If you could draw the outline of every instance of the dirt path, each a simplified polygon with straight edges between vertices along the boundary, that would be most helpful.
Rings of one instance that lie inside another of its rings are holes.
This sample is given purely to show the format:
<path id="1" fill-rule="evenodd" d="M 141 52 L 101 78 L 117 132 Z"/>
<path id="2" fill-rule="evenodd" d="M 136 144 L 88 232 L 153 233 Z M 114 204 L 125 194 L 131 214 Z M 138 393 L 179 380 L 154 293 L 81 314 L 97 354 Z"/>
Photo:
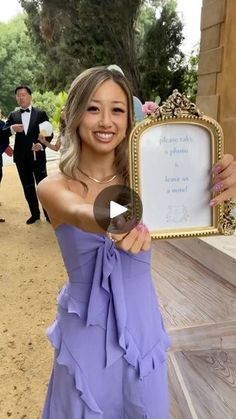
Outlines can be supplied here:
<path id="1" fill-rule="evenodd" d="M 6 219 L 6 223 L 0 223 L 0 344 L 0 419 L 10 418 L 15 419 L 38 419 L 43 405 L 48 380 L 50 375 L 53 351 L 45 335 L 46 329 L 54 319 L 56 307 L 56 298 L 58 291 L 67 278 L 51 226 L 43 218 L 35 224 L 29 226 L 24 223 L 29 215 L 28 210 L 18 178 L 15 166 L 6 166 L 0 192 L 0 215 Z M 49 166 L 49 172 L 55 170 L 55 163 L 51 162 Z"/>

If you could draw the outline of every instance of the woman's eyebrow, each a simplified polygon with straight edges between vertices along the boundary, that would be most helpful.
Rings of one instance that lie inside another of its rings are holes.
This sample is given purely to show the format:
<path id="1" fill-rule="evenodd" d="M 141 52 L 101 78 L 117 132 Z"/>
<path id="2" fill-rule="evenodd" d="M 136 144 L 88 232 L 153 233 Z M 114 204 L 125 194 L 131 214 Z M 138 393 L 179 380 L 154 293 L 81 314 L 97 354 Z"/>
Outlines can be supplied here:
<path id="1" fill-rule="evenodd" d="M 110 102 L 114 104 L 119 104 L 126 105 L 126 103 L 122 101 L 118 100 L 115 100 Z M 99 103 L 103 102 L 101 100 L 93 99 L 91 99 L 91 102 Z"/>

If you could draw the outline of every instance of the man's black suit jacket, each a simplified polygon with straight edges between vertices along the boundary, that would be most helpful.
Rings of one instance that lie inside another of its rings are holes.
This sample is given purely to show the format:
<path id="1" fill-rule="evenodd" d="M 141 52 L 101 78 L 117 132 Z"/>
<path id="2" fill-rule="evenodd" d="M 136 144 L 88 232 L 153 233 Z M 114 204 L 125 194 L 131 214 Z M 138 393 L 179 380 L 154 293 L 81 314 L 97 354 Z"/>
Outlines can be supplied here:
<path id="1" fill-rule="evenodd" d="M 37 108 L 32 107 L 31 112 L 28 130 L 26 135 L 24 132 L 15 134 L 15 141 L 13 158 L 14 162 L 19 163 L 24 163 L 25 160 L 33 160 L 33 156 L 32 147 L 33 143 L 37 143 L 39 134 L 39 124 L 45 121 L 48 121 L 48 117 L 45 111 Z M 10 113 L 8 118 L 3 129 L 6 133 L 11 134 L 10 126 L 16 124 L 22 124 L 21 113 L 19 109 Z M 37 162 L 45 163 L 46 159 L 45 146 L 43 146 L 43 151 L 36 152 Z M 49 141 L 52 139 L 50 137 Z"/>
<path id="2" fill-rule="evenodd" d="M 9 143 L 9 137 L 8 133 L 3 131 L 3 126 L 4 128 L 5 122 L 1 120 L 0 121 L 0 165 L 1 167 L 3 163 L 2 160 L 2 155 L 7 147 L 8 147 Z"/>

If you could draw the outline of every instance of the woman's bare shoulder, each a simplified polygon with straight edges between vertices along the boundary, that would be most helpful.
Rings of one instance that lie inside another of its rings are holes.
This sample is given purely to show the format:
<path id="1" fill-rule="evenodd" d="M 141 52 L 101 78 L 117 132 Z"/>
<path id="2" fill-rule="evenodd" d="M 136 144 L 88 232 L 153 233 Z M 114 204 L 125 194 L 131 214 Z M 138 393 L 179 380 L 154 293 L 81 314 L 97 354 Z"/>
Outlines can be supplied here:
<path id="1" fill-rule="evenodd" d="M 84 188 L 82 184 L 77 180 L 68 178 L 64 175 L 59 173 L 49 176 L 43 179 L 39 184 L 37 188 L 37 192 L 40 199 L 46 197 L 53 200 L 57 196 L 62 196 L 62 194 L 68 194 L 69 192 L 71 197 L 71 194 L 76 195 L 82 198 L 83 196 L 83 192 Z"/>
<path id="2" fill-rule="evenodd" d="M 66 177 L 62 174 L 58 174 L 47 177 L 40 182 L 37 189 L 38 196 L 43 208 L 45 208 L 48 214 L 51 221 L 52 226 L 55 228 L 63 223 L 71 224 L 75 223 L 75 214 L 77 213 L 79 205 L 84 204 L 84 200 L 80 192 L 79 187 L 80 183 L 74 179 L 70 179 Z"/>
<path id="3" fill-rule="evenodd" d="M 64 186 L 68 183 L 68 179 L 63 175 L 60 173 L 59 173 L 45 177 L 40 183 L 39 182 L 38 189 L 42 189 L 42 188 L 51 186 L 51 187 L 55 186 L 64 185 Z"/>
<path id="4" fill-rule="evenodd" d="M 51 175 L 46 177 L 38 184 L 37 189 L 37 193 L 39 197 L 40 198 L 51 193 L 54 197 L 55 193 L 56 193 L 62 190 L 66 190 L 69 189 L 68 186 L 68 180 L 62 174 L 58 173 L 59 174 Z"/>

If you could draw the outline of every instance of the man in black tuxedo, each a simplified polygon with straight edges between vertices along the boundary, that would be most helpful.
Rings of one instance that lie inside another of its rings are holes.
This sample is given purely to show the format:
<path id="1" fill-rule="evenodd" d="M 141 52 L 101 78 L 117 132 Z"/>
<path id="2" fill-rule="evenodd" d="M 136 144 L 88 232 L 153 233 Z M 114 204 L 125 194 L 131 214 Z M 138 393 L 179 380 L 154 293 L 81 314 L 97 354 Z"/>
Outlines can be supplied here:
<path id="1" fill-rule="evenodd" d="M 2 155 L 6 149 L 9 145 L 9 137 L 7 133 L 2 131 L 5 124 L 5 122 L 4 121 L 0 119 L 0 184 L 3 176 L 2 166 L 3 168 L 3 162 Z M 5 219 L 1 217 L 0 218 L 0 222 L 5 222 Z M 1 117 L 1 113 L 0 115 Z"/>
<path id="2" fill-rule="evenodd" d="M 15 141 L 13 158 L 16 165 L 20 180 L 22 184 L 26 200 L 27 200 L 31 214 L 31 217 L 25 222 L 28 224 L 32 224 L 40 219 L 40 212 L 38 199 L 37 197 L 35 183 L 38 184 L 41 180 L 47 176 L 46 165 L 46 159 L 45 146 L 38 141 L 39 131 L 39 124 L 45 121 L 48 121 L 48 117 L 45 111 L 35 108 L 31 104 L 32 99 L 30 87 L 26 86 L 18 86 L 15 90 L 16 100 L 21 109 L 11 112 L 2 131 L 4 131 L 11 135 L 15 134 Z M 49 221 L 46 211 L 44 210 L 45 218 Z M 51 142 L 51 137 L 47 139 Z"/>

